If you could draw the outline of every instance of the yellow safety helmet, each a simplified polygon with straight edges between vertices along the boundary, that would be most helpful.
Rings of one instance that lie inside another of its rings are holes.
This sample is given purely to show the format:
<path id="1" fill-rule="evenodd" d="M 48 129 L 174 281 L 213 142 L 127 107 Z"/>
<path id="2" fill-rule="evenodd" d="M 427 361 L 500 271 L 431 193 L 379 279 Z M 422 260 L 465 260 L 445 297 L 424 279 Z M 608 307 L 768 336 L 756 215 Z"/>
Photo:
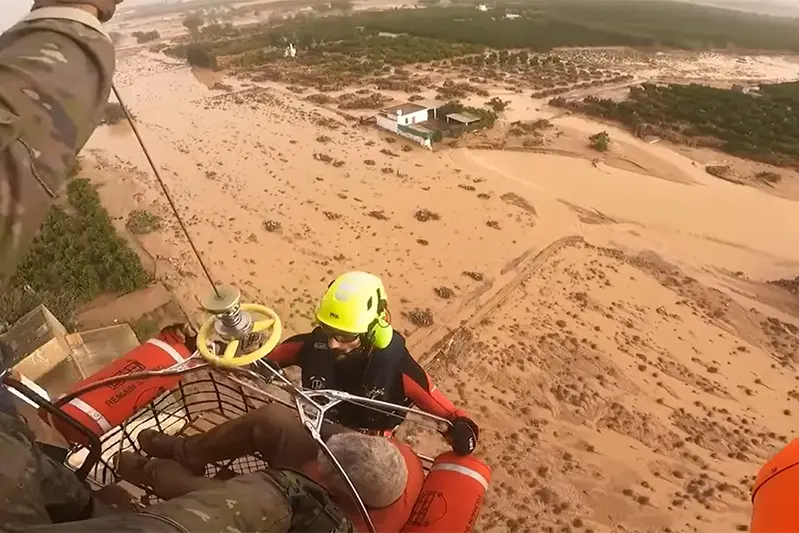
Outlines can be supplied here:
<path id="1" fill-rule="evenodd" d="M 341 275 L 332 282 L 321 299 L 316 311 L 316 318 L 318 322 L 334 330 L 346 333 L 369 335 L 371 342 L 381 349 L 391 341 L 392 332 L 387 320 L 387 296 L 384 286 L 378 277 L 366 272 L 354 271 Z"/>

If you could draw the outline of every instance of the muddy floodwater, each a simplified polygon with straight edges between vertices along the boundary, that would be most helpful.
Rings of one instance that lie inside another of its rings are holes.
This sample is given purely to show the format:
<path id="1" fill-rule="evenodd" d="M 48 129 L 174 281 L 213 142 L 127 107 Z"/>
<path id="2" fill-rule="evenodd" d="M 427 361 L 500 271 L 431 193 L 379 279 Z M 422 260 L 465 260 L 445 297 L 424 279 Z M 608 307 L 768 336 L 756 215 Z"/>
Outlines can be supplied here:
<path id="1" fill-rule="evenodd" d="M 289 333 L 307 330 L 316 299 L 332 277 L 350 268 L 374 271 L 385 279 L 394 323 L 443 389 L 482 424 L 480 451 L 494 459 L 494 482 L 477 530 L 501 532 L 538 525 L 571 529 L 716 532 L 748 523 L 748 490 L 759 465 L 788 438 L 794 426 L 786 397 L 795 382 L 786 362 L 799 342 L 794 330 L 799 305 L 766 281 L 799 275 L 799 204 L 787 197 L 713 178 L 685 153 L 665 143 L 648 144 L 614 127 L 562 114 L 522 95 L 512 95 L 507 120 L 545 118 L 580 138 L 604 130 L 627 150 L 631 171 L 577 156 L 462 148 L 427 151 L 372 128 L 359 126 L 288 91 L 189 68 L 145 51 L 121 57 L 117 80 L 168 187 L 216 281 L 237 286 L 247 300 L 265 303 L 281 314 Z M 210 290 L 129 128 L 99 128 L 85 150 L 92 180 L 110 185 L 99 190 L 112 215 L 124 219 L 132 209 L 146 209 L 162 217 L 165 229 L 139 238 L 142 246 L 156 261 L 158 275 L 192 313 Z M 721 59 L 710 58 L 691 75 L 713 75 Z M 430 350 L 445 335 L 460 326 L 458 341 Z M 790 78 L 789 62 L 775 57 L 772 67 Z M 436 442 L 411 431 L 409 440 L 431 446 Z M 796 186 L 797 174 L 786 170 L 785 187 Z"/>

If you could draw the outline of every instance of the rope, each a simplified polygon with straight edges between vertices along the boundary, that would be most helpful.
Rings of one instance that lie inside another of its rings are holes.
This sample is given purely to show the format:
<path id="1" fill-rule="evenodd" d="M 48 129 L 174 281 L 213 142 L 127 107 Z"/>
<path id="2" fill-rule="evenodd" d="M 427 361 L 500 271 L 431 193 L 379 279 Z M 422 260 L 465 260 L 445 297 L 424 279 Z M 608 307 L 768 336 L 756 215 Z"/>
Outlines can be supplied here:
<path id="1" fill-rule="evenodd" d="M 194 242 L 169 192 L 167 187 L 160 174 L 157 167 L 153 161 L 133 119 L 116 86 L 112 82 L 112 90 L 120 105 L 147 160 L 149 165 L 162 189 L 174 215 L 187 239 L 195 256 L 203 271 L 205 276 L 211 285 L 217 297 L 221 298 L 219 291 Z"/>

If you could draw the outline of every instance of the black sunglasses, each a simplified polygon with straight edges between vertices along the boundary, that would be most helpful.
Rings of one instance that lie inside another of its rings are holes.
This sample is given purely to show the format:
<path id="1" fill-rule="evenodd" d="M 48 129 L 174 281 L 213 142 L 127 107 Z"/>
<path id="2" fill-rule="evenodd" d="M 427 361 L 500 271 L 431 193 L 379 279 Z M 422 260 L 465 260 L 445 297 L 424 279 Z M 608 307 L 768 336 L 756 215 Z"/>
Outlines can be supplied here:
<path id="1" fill-rule="evenodd" d="M 361 336 L 358 334 L 344 332 L 330 328 L 322 324 L 320 327 L 327 337 L 336 340 L 337 342 L 346 344 L 351 343 L 357 340 Z"/>

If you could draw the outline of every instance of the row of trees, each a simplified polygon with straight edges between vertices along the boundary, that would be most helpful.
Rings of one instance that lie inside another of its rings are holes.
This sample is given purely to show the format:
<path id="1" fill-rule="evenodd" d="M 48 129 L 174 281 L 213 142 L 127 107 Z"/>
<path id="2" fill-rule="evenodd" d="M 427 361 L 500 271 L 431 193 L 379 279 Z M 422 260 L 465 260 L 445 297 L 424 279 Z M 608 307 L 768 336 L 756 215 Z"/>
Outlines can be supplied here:
<path id="1" fill-rule="evenodd" d="M 630 89 L 629 99 L 621 102 L 587 96 L 582 102 L 568 102 L 560 97 L 549 102 L 557 106 L 571 108 L 596 116 L 621 122 L 639 136 L 657 135 L 676 140 L 692 138 L 701 143 L 714 146 L 732 154 L 781 165 L 799 165 L 799 112 L 799 82 L 763 85 L 758 93 L 748 94 L 738 90 L 725 90 L 694 84 L 661 86 L 647 83 Z"/>
<path id="2" fill-rule="evenodd" d="M 329 40 L 330 34 L 360 28 L 364 31 L 380 31 L 419 36 L 455 42 L 478 44 L 498 49 L 523 48 L 546 51 L 559 46 L 674 46 L 690 48 L 715 48 L 733 46 L 764 49 L 799 50 L 799 21 L 753 15 L 735 11 L 677 2 L 617 0 L 611 2 L 586 0 L 541 0 L 533 6 L 527 4 L 507 5 L 506 9 L 521 16 L 513 19 L 504 18 L 502 9 L 482 12 L 472 7 L 429 7 L 425 9 L 402 9 L 372 12 L 358 12 L 348 16 L 338 16 L 301 20 L 302 24 L 312 23 L 312 34 Z"/>

